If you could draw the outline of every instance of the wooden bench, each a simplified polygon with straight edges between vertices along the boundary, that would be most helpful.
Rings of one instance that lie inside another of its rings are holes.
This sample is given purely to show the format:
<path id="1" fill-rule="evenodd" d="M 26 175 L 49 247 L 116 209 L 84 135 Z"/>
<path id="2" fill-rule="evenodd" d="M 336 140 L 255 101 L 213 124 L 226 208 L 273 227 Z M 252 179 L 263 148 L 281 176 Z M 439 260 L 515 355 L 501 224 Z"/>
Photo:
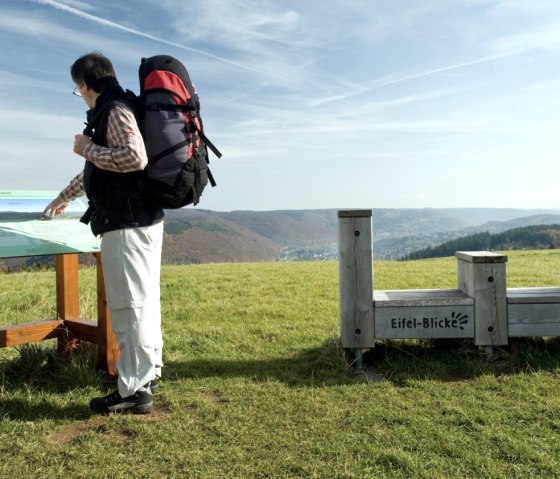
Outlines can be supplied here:
<path id="1" fill-rule="evenodd" d="M 456 252 L 457 264 L 457 289 L 373 291 L 372 214 L 371 210 L 339 211 L 339 258 L 340 326 L 342 347 L 357 352 L 361 349 L 373 347 L 376 339 L 451 338 L 472 338 L 475 345 L 489 347 L 508 344 L 508 338 L 518 336 L 560 336 L 560 288 L 506 288 L 506 270 L 507 256 L 486 251 Z"/>
<path id="2" fill-rule="evenodd" d="M 560 288 L 507 288 L 508 333 L 510 337 L 551 336 L 560 336 Z"/>
<path id="3" fill-rule="evenodd" d="M 100 253 L 92 253 L 96 256 L 97 278 L 97 321 L 81 318 L 79 304 L 79 288 L 78 257 L 77 253 L 55 255 L 56 269 L 56 318 L 0 327 L 0 347 L 10 347 L 53 338 L 58 338 L 58 349 L 64 351 L 73 340 L 81 340 L 98 344 L 98 365 L 112 376 L 117 375 L 116 362 L 119 354 L 119 350 L 112 330 L 109 312 L 106 301 L 103 274 Z"/>

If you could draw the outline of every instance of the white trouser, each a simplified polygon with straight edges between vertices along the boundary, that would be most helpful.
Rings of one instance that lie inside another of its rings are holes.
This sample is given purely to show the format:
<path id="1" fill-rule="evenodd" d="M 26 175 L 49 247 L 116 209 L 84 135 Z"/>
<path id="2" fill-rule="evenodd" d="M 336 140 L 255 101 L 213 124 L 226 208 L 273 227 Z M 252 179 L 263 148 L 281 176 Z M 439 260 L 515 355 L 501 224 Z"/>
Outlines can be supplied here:
<path id="1" fill-rule="evenodd" d="M 120 351 L 120 355 L 117 364 L 119 394 L 123 397 L 130 396 L 157 376 L 161 376 L 163 340 L 161 330 L 160 284 L 161 255 L 163 232 L 163 221 L 151 226 L 123 229 L 104 233 L 101 242 L 101 253 L 107 300 L 110 309 L 112 325 Z"/>

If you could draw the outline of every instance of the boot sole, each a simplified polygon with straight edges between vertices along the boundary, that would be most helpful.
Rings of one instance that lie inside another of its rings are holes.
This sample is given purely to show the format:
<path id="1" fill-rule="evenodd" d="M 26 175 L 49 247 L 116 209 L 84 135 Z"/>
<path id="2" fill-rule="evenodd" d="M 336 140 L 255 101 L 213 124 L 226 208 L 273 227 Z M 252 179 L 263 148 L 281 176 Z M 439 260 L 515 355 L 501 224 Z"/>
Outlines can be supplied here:
<path id="1" fill-rule="evenodd" d="M 147 414 L 151 412 L 153 408 L 153 402 L 141 405 L 137 405 L 122 409 L 105 410 L 101 410 L 90 409 L 94 412 L 99 413 L 104 415 L 115 414 Z"/>
<path id="2" fill-rule="evenodd" d="M 153 404 L 146 404 L 148 405 L 137 406 L 132 408 L 131 411 L 134 414 L 147 414 L 151 412 L 153 408 Z"/>

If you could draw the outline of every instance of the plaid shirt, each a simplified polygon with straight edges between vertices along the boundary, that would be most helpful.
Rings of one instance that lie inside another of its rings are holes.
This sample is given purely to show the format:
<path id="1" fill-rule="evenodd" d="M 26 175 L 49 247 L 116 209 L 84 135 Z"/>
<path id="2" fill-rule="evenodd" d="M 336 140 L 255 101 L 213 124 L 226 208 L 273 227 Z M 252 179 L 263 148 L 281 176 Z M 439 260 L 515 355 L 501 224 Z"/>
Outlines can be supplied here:
<path id="1" fill-rule="evenodd" d="M 109 112 L 106 135 L 108 148 L 91 143 L 84 148 L 84 157 L 100 169 L 122 173 L 126 173 L 144 169 L 148 163 L 144 142 L 133 113 L 125 105 L 118 104 Z M 58 196 L 61 201 L 68 202 L 84 194 L 83 176 L 85 172 L 81 171 Z"/>

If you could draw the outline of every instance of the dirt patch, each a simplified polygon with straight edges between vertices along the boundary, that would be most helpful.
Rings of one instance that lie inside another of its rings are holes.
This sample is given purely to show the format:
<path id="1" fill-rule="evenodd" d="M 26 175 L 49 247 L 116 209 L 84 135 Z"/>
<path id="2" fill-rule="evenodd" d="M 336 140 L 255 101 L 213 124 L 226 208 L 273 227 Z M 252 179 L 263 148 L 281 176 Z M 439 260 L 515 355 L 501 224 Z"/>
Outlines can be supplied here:
<path id="1" fill-rule="evenodd" d="M 70 424 L 51 433 L 49 439 L 52 443 L 64 445 L 72 442 L 82 434 L 88 431 L 97 430 L 103 427 L 106 423 L 108 418 L 104 416 L 95 416 L 85 421 L 77 422 Z"/>
<path id="2" fill-rule="evenodd" d="M 110 416 L 101 415 L 94 416 L 84 421 L 77 421 L 71 424 L 65 426 L 51 433 L 49 437 L 49 442 L 56 445 L 63 445 L 68 444 L 74 441 L 83 434 L 92 431 L 106 434 L 114 438 L 118 441 L 125 442 L 131 439 L 131 434 L 124 430 L 118 430 L 107 427 Z M 166 405 L 156 405 L 151 413 L 142 415 L 131 415 L 135 420 L 144 421 L 159 421 L 171 416 L 171 411 Z"/>
<path id="3" fill-rule="evenodd" d="M 208 403 L 214 405 L 216 405 L 221 404 L 226 402 L 221 396 L 219 392 L 215 391 L 209 391 L 211 392 L 206 392 L 203 396 L 204 400 Z"/>

